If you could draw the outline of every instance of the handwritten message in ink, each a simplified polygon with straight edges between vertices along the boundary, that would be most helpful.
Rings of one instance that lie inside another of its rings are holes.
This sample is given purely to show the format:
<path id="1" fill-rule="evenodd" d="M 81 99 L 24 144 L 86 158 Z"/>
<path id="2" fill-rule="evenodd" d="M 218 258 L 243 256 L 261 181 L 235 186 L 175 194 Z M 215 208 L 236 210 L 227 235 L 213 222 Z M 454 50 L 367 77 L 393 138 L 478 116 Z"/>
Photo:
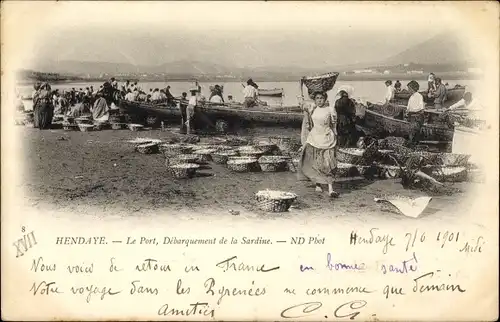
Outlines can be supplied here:
<path id="1" fill-rule="evenodd" d="M 450 230 L 433 232 L 417 229 L 396 233 L 376 228 L 353 231 L 332 237 L 324 236 L 296 236 L 277 240 L 263 236 L 229 236 L 204 238 L 163 236 L 125 236 L 121 239 L 111 239 L 105 236 L 56 236 L 51 243 L 58 251 L 49 255 L 32 256 L 29 260 L 30 281 L 23 291 L 33 300 L 41 298 L 70 298 L 72 302 L 90 308 L 113 307 L 122 301 L 131 305 L 124 309 L 150 317 L 177 318 L 200 318 L 223 319 L 234 313 L 234 308 L 238 307 L 238 314 L 258 307 L 277 320 L 290 320 L 308 318 L 327 320 L 361 320 L 382 318 L 384 313 L 415 299 L 423 298 L 425 302 L 432 303 L 444 296 L 459 299 L 474 291 L 475 286 L 456 264 L 475 257 L 477 261 L 488 246 L 485 236 Z M 75 248 L 89 250 L 80 254 Z"/>

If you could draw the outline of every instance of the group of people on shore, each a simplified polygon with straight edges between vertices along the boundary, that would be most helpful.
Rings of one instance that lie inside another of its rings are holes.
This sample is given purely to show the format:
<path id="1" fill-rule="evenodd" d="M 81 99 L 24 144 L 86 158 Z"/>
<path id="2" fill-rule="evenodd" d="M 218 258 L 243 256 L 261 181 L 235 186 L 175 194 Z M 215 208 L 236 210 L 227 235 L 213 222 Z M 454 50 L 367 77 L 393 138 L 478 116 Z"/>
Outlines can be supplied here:
<path id="1" fill-rule="evenodd" d="M 100 86 L 99 90 L 94 91 L 93 86 L 78 89 L 74 88 L 67 90 L 52 89 L 50 85 L 46 82 L 36 82 L 31 97 L 33 101 L 33 119 L 34 127 L 40 129 L 50 129 L 54 115 L 59 115 L 73 117 L 78 117 L 86 115 L 92 115 L 93 119 L 97 121 L 106 121 L 109 116 L 109 111 L 117 108 L 114 102 L 114 94 L 109 82 L 107 82 Z M 17 100 L 21 104 L 16 104 L 16 109 L 20 112 L 24 112 L 24 106 L 19 94 Z"/>

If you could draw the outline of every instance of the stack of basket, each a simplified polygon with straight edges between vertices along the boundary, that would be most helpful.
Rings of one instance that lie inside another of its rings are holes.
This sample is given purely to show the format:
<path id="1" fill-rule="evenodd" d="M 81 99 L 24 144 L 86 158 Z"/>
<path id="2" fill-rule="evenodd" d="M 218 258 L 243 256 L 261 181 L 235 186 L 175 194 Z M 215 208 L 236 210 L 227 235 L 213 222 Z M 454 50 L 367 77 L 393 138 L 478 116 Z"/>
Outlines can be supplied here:
<path id="1" fill-rule="evenodd" d="M 234 157 L 238 156 L 238 152 L 234 150 L 221 150 L 223 151 L 218 151 L 214 152 L 211 156 L 214 163 L 219 164 L 226 164 L 230 157 Z"/>

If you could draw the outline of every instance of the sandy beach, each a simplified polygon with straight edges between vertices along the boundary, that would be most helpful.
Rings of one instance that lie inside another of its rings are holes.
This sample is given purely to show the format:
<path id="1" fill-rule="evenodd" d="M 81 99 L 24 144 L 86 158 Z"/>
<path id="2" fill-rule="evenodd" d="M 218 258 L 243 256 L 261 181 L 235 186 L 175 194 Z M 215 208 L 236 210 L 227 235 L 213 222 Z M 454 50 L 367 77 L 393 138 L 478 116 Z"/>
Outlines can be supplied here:
<path id="1" fill-rule="evenodd" d="M 324 220 L 347 220 L 352 222 L 395 221 L 405 224 L 416 221 L 373 201 L 375 197 L 387 195 L 399 195 L 413 197 L 426 195 L 421 191 L 403 189 L 398 179 L 382 180 L 370 180 L 362 178 L 344 179 L 334 185 L 341 195 L 339 199 L 329 199 L 326 193 L 315 192 L 313 183 L 298 181 L 295 173 L 289 172 L 267 173 L 233 173 L 224 166 L 210 163 L 193 179 L 175 179 L 167 171 L 163 154 L 144 155 L 133 150 L 136 145 L 126 142 L 138 137 L 164 140 L 174 136 L 174 132 L 155 130 L 136 132 L 125 130 L 105 130 L 86 133 L 75 131 L 54 130 L 40 131 L 36 129 L 17 126 L 26 158 L 25 169 L 21 179 L 21 187 L 24 191 L 26 205 L 41 211 L 48 210 L 80 216 L 155 216 L 167 212 L 171 215 L 190 220 L 194 217 L 220 219 L 224 216 L 233 220 L 248 218 L 264 220 L 283 220 L 300 217 L 307 221 L 317 218 Z M 470 183 L 456 183 L 455 187 L 462 191 L 450 196 L 435 196 L 425 211 L 418 218 L 419 222 L 450 222 L 463 220 L 456 209 L 467 214 L 469 192 L 473 190 L 476 184 Z M 261 212 L 256 206 L 255 192 L 265 189 L 291 191 L 299 196 L 297 204 L 293 205 L 289 212 L 278 214 Z M 272 129 L 258 129 L 246 134 L 253 137 L 269 135 Z M 202 137 L 201 142 L 211 141 L 211 137 Z M 240 213 L 233 216 L 229 210 Z"/>

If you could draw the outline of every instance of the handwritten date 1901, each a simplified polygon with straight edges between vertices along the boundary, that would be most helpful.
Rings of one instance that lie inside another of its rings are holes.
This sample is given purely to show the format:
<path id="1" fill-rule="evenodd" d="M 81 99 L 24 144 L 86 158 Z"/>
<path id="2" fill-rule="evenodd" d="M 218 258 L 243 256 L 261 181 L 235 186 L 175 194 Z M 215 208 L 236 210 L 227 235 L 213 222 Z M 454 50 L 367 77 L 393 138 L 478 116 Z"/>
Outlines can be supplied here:
<path id="1" fill-rule="evenodd" d="M 281 312 L 281 317 L 288 319 L 294 319 L 308 316 L 322 307 L 324 305 L 320 302 L 309 302 L 300 304 L 287 308 Z M 363 300 L 355 300 L 339 305 L 333 312 L 334 318 L 344 318 L 349 317 L 350 320 L 353 320 L 362 312 L 358 311 L 366 306 L 367 302 Z M 325 315 L 325 319 L 329 317 Z"/>

